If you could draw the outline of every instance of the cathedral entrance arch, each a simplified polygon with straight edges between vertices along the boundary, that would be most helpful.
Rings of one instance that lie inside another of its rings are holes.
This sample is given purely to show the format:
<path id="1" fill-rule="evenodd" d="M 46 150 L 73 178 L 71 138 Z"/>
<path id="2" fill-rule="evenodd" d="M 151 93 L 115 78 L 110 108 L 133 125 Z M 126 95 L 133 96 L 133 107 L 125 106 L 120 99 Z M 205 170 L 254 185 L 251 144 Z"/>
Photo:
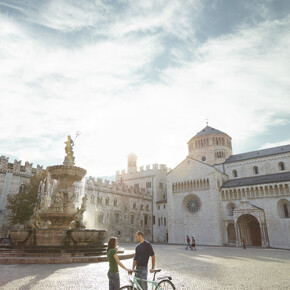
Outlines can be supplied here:
<path id="1" fill-rule="evenodd" d="M 234 218 L 234 222 L 236 234 L 236 245 L 241 247 L 242 241 L 241 243 L 242 238 L 246 238 L 246 244 L 250 245 L 255 246 L 269 247 L 269 240 L 268 236 L 266 220 L 264 210 L 257 206 L 250 204 L 250 202 L 244 199 L 233 211 Z"/>
<path id="2" fill-rule="evenodd" d="M 261 231 L 259 223 L 257 219 L 252 215 L 248 214 L 244 214 L 238 218 L 237 223 L 240 233 L 240 237 L 246 239 L 246 244 L 248 245 L 257 246 L 261 246 L 262 244 L 261 235 Z"/>

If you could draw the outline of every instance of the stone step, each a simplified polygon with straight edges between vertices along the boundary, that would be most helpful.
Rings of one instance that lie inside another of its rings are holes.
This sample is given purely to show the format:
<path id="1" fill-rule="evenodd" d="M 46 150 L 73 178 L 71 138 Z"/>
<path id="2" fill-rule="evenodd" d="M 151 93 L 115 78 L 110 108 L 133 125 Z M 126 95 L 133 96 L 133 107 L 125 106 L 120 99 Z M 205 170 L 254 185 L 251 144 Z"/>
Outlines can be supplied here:
<path id="1" fill-rule="evenodd" d="M 93 263 L 107 261 L 107 255 L 102 255 L 98 256 L 79 256 L 73 257 L 63 256 L 55 257 L 57 256 L 51 257 L 19 257 L 21 256 L 15 257 L 1 257 L 0 255 L 0 264 L 55 264 L 78 263 Z M 120 260 L 133 258 L 136 252 L 132 251 L 124 251 L 124 253 L 117 254 Z"/>

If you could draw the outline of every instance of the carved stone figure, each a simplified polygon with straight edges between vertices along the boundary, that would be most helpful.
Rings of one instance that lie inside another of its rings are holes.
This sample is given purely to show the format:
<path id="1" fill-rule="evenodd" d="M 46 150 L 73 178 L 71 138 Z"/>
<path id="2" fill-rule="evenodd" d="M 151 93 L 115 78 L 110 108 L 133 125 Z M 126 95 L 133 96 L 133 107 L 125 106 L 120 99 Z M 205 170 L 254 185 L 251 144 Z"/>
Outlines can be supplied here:
<path id="1" fill-rule="evenodd" d="M 25 224 L 24 227 L 27 229 L 34 229 L 45 228 L 47 224 L 42 220 L 41 219 L 39 215 L 39 209 L 37 208 L 35 208 L 33 214 Z"/>
<path id="2" fill-rule="evenodd" d="M 83 222 L 83 216 L 84 210 L 81 208 L 80 210 L 78 206 L 77 211 L 77 212 L 75 216 L 73 221 L 71 223 L 71 229 L 84 229 L 85 227 L 84 223 Z"/>
<path id="3" fill-rule="evenodd" d="M 53 196 L 52 202 L 51 204 L 51 208 L 54 210 L 52 211 L 58 212 L 62 212 L 63 210 L 63 196 L 62 192 L 58 191 L 57 190 Z"/>

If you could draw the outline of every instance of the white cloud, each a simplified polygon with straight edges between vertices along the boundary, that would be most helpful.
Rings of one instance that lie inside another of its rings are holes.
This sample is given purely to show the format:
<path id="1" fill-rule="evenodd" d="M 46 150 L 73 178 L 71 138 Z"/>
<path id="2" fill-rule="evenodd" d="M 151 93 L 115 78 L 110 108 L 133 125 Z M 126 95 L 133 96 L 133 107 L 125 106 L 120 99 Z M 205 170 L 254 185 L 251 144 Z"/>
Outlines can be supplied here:
<path id="1" fill-rule="evenodd" d="M 3 143 L 1 150 L 22 159 L 49 165 L 53 162 L 62 163 L 64 154 L 64 143 L 66 136 L 79 130 L 83 133 L 77 140 L 75 148 L 76 165 L 85 167 L 91 175 L 109 175 L 126 166 L 126 154 L 133 151 L 139 156 L 139 164 L 159 162 L 174 168 L 187 154 L 187 141 L 205 126 L 205 119 L 209 118 L 209 125 L 226 132 L 233 137 L 236 152 L 251 138 L 272 127 L 286 123 L 290 112 L 289 81 L 290 69 L 286 60 L 290 59 L 288 33 L 290 25 L 290 18 L 263 22 L 253 27 L 242 26 L 234 33 L 209 40 L 198 47 L 194 38 L 195 26 L 203 8 L 198 0 L 185 2 L 171 1 L 154 6 L 153 1 L 142 2 L 144 7 L 134 1 L 119 15 L 111 8 L 96 1 L 77 6 L 66 2 L 52 1 L 49 5 L 41 6 L 39 13 L 27 11 L 32 23 L 37 23 L 65 33 L 90 27 L 101 28 L 89 41 L 68 47 L 55 40 L 56 44 L 48 47 L 43 35 L 36 39 L 27 27 L 16 24 L 12 17 L 3 15 L 0 39 L 0 80 L 1 102 L 1 140 L 11 140 Z M 169 59 L 167 69 L 159 70 L 160 81 L 150 82 L 146 79 L 156 72 L 154 66 L 165 50 L 169 50 L 174 60 L 178 61 L 178 66 L 173 66 Z M 186 47 L 167 47 L 163 36 L 176 35 Z M 23 138 L 34 140 L 35 144 L 18 146 Z M 100 33 L 108 36 L 104 38 L 95 38 Z M 107 18 L 111 13 L 117 18 Z M 142 35 L 145 30 L 153 32 Z"/>
<path id="2" fill-rule="evenodd" d="M 267 143 L 260 147 L 260 149 L 265 149 L 275 147 L 286 145 L 289 145 L 290 143 L 290 139 L 285 140 L 280 142 L 271 143 Z"/>

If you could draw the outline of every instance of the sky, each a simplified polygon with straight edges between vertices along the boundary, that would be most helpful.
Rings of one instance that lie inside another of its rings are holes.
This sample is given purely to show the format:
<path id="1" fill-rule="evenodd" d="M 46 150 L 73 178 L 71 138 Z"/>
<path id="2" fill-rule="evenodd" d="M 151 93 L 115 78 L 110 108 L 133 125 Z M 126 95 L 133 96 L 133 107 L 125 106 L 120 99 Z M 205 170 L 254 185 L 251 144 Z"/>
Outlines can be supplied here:
<path id="1" fill-rule="evenodd" d="M 187 156 L 187 142 L 208 123 L 212 127 L 225 132 L 232 137 L 234 155 L 246 152 L 290 143 L 290 0 L 211 0 L 147 1 L 120 0 L 108 1 L 36 0 L 0 0 L 0 154 L 10 157 L 9 162 L 13 163 L 14 159 L 33 162 L 33 166 L 62 164 L 65 155 L 64 144 L 69 134 L 75 142 L 74 150 L 76 165 L 85 168 L 90 176 L 112 176 L 118 170 L 126 169 L 127 155 L 132 152 L 138 156 L 138 166 L 157 163 L 173 168 Z M 82 133 L 75 139 L 77 130 Z"/>

